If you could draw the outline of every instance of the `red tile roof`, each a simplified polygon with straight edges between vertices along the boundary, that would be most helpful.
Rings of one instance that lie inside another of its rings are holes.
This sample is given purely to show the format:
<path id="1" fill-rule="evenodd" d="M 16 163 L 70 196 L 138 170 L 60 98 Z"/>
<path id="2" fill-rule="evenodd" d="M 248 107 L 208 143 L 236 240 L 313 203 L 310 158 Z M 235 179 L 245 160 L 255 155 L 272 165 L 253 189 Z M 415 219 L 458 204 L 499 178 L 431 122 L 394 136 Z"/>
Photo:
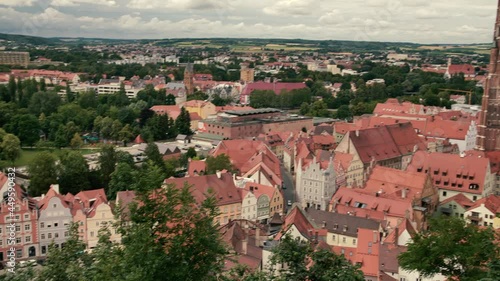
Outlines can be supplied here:
<path id="1" fill-rule="evenodd" d="M 441 189 L 477 194 L 482 194 L 483 192 L 487 170 L 489 170 L 489 163 L 488 159 L 473 152 L 467 152 L 462 158 L 461 155 L 441 153 L 430 153 L 422 151 L 418 151 L 413 157 L 412 161 L 406 171 L 424 173 L 429 172 L 433 180 L 434 185 Z"/>
<path id="2" fill-rule="evenodd" d="M 465 209 L 467 209 L 471 207 L 474 203 L 474 202 L 467 197 L 462 193 L 459 193 L 445 200 L 441 201 L 439 205 L 443 205 L 447 204 L 451 202 L 454 202 L 458 204 L 464 208 Z"/>
<path id="3" fill-rule="evenodd" d="M 273 179 L 281 184 L 281 173 L 280 162 L 278 158 L 264 142 L 257 140 L 251 140 L 240 139 L 236 140 L 222 140 L 212 152 L 211 150 L 211 155 L 216 156 L 223 154 L 227 155 L 236 169 L 238 169 L 241 174 L 246 174 L 258 167 L 260 167 L 266 170 L 272 175 L 276 175 L 280 179 Z"/>
<path id="4" fill-rule="evenodd" d="M 259 82 L 248 83 L 244 89 L 241 95 L 245 96 L 246 95 L 250 95 L 253 91 L 258 90 L 270 90 L 275 92 L 275 94 L 279 95 L 283 90 L 288 91 L 294 90 L 297 89 L 302 89 L 307 87 L 305 83 L 299 82 L 300 83 L 286 82 L 281 82 L 269 83 L 261 81 L 257 81 Z"/>
<path id="5" fill-rule="evenodd" d="M 481 206 L 482 205 L 494 214 L 500 213 L 500 196 L 494 195 L 492 194 L 477 201 L 468 209 L 471 210 Z"/>
<path id="6" fill-rule="evenodd" d="M 188 164 L 188 174 L 189 176 L 193 176 L 198 175 L 205 172 L 206 170 L 206 162 L 202 160 L 190 160 Z"/>
<path id="7" fill-rule="evenodd" d="M 156 105 L 150 108 L 150 109 L 159 115 L 168 114 L 168 116 L 174 119 L 175 120 L 178 116 L 180 113 L 180 107 L 177 105 Z"/>
<path id="8" fill-rule="evenodd" d="M 286 215 L 284 223 L 281 229 L 286 232 L 292 225 L 296 227 L 299 232 L 306 238 L 310 238 L 310 231 L 314 230 L 313 225 L 309 221 L 301 208 L 295 205 L 290 212 Z M 275 240 L 280 240 L 284 233 L 285 232 L 281 231 L 276 235 Z"/>
<path id="9" fill-rule="evenodd" d="M 455 65 L 457 64 L 450 64 L 448 68 L 448 73 L 453 76 L 454 75 L 462 73 L 466 75 L 474 75 L 475 73 L 475 68 L 473 65 L 467 64 L 461 64 Z"/>
<path id="10" fill-rule="evenodd" d="M 192 194 L 199 203 L 203 202 L 207 197 L 210 188 L 212 189 L 218 202 L 219 206 L 238 203 L 241 203 L 242 200 L 237 188 L 234 184 L 232 173 L 220 173 L 220 179 L 218 175 L 206 175 L 194 177 L 180 178 L 169 178 L 164 181 L 165 184 L 174 184 L 176 187 L 181 188 L 186 184 L 192 187 Z"/>
<path id="11" fill-rule="evenodd" d="M 408 123 L 402 123 L 395 125 L 391 125 L 349 132 L 348 136 L 364 164 L 370 163 L 372 159 L 379 161 L 396 158 L 405 155 L 411 154 L 415 148 L 426 148 L 414 130 L 412 125 Z"/>

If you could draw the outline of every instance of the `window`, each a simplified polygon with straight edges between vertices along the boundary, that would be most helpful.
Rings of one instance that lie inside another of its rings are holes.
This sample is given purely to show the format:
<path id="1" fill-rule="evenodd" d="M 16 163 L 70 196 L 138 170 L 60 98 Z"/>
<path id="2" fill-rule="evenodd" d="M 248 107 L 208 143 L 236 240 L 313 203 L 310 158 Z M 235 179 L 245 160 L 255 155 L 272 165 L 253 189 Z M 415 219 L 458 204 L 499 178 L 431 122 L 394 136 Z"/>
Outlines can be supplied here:
<path id="1" fill-rule="evenodd" d="M 58 227 L 58 223 L 54 223 L 54 227 Z"/>
<path id="2" fill-rule="evenodd" d="M 356 241 L 357 243 L 356 239 L 353 239 L 352 242 L 353 245 L 356 245 Z"/>
<path id="3" fill-rule="evenodd" d="M 16 252 L 16 257 L 18 258 L 22 258 L 22 249 L 17 249 Z"/>
<path id="4" fill-rule="evenodd" d="M 29 218 L 29 214 L 25 214 L 24 217 L 25 220 L 28 220 Z"/>
<path id="5" fill-rule="evenodd" d="M 90 233 L 91 238 L 92 237 L 94 237 L 94 232 L 92 230 Z"/>
<path id="6" fill-rule="evenodd" d="M 22 239 L 19 237 L 17 238 L 16 239 L 16 244 L 21 244 L 22 243 Z"/>
<path id="7" fill-rule="evenodd" d="M 52 237 L 52 233 L 48 233 L 47 237 L 49 238 L 47 239 L 51 239 Z"/>
<path id="8" fill-rule="evenodd" d="M 26 244 L 27 243 L 31 242 L 31 236 L 26 236 L 25 239 Z"/>
<path id="9" fill-rule="evenodd" d="M 345 243 L 346 241 L 346 237 L 343 237 L 342 242 Z"/>
<path id="10" fill-rule="evenodd" d="M 41 239 L 45 239 L 45 234 L 41 234 Z"/>
<path id="11" fill-rule="evenodd" d="M 54 233 L 54 238 L 58 238 L 59 237 L 58 233 Z"/>
<path id="12" fill-rule="evenodd" d="M 53 204 L 53 208 L 56 208 L 57 206 L 57 204 Z"/>
<path id="13" fill-rule="evenodd" d="M 476 201 L 477 200 L 477 196 L 473 196 L 473 201 Z"/>
<path id="14" fill-rule="evenodd" d="M 18 232 L 22 231 L 21 230 L 21 226 L 20 225 L 16 225 L 15 227 L 15 231 Z"/>
<path id="15" fill-rule="evenodd" d="M 40 228 L 44 228 L 44 223 L 42 221 L 40 224 Z"/>
<path id="16" fill-rule="evenodd" d="M 442 194 L 443 197 L 447 196 L 447 192 L 445 191 L 443 191 Z"/>
<path id="17" fill-rule="evenodd" d="M 25 231 L 30 231 L 30 225 L 28 224 L 26 224 L 24 228 Z"/>
<path id="18" fill-rule="evenodd" d="M 42 246 L 41 249 L 42 254 L 46 254 L 46 246 Z"/>

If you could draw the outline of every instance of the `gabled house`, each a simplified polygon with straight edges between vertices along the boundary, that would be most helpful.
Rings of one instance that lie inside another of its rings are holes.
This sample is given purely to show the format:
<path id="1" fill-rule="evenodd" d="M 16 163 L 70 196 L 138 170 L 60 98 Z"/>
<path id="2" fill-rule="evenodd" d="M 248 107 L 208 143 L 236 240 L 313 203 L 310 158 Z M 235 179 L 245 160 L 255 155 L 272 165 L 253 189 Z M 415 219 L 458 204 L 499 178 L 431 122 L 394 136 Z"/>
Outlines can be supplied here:
<path id="1" fill-rule="evenodd" d="M 445 200 L 440 202 L 436 214 L 440 214 L 450 216 L 454 216 L 458 217 L 463 218 L 466 211 L 468 209 L 475 203 L 463 194 L 459 193 Z"/>
<path id="2" fill-rule="evenodd" d="M 13 185 L 9 184 L 9 180 L 7 176 L 0 172 L 0 187 L 7 184 L 13 188 L 13 192 L 6 191 L 2 195 L 0 206 L 0 262 L 8 261 L 8 256 L 13 249 L 16 259 L 21 259 L 33 257 L 40 255 L 38 231 L 38 212 L 35 201 L 31 198 L 27 196 L 26 192 L 17 184 Z M 15 238 L 9 235 L 15 231 Z M 8 199 L 13 195 L 14 201 Z M 14 216 L 10 216 L 12 208 Z M 10 239 L 16 240 L 14 245 Z M 15 225 L 14 228 L 10 228 L 12 223 Z M 8 203 L 13 202 L 13 205 Z"/>
<path id="3" fill-rule="evenodd" d="M 257 183 L 265 185 L 270 185 L 274 187 L 280 188 L 282 184 L 282 179 L 280 162 L 278 158 L 264 142 L 256 140 L 251 140 L 240 139 L 236 140 L 223 140 L 212 150 L 210 154 L 215 157 L 222 154 L 229 156 L 232 164 L 237 170 L 237 175 L 247 178 L 251 178 Z"/>
<path id="4" fill-rule="evenodd" d="M 313 159 L 299 158 L 296 173 L 296 197 L 303 207 L 308 207 L 324 210 L 328 209 L 328 203 L 337 189 L 336 180 L 336 173 L 334 166 L 333 155 L 326 151 L 319 151 L 317 156 L 313 156 Z"/>
<path id="5" fill-rule="evenodd" d="M 430 175 L 434 184 L 439 190 L 440 201 L 443 201 L 459 193 L 461 193 L 473 201 L 474 201 L 493 193 L 493 178 L 490 172 L 490 163 L 480 152 L 470 151 L 459 155 L 442 153 L 429 153 L 422 151 L 418 151 L 407 169 L 408 172 L 415 172 Z"/>
<path id="6" fill-rule="evenodd" d="M 46 194 L 42 196 L 41 200 L 38 202 L 39 214 L 38 223 L 40 239 L 39 237 L 40 245 L 40 255 L 43 256 L 47 255 L 49 244 L 54 243 L 56 247 L 62 247 L 69 236 L 68 228 L 73 219 L 70 203 L 66 201 L 64 197 L 59 192 L 59 185 L 52 184 Z"/>
<path id="7" fill-rule="evenodd" d="M 500 215 L 500 196 L 494 195 L 492 194 L 475 202 L 464 214 L 465 219 L 470 223 L 482 226 L 489 226 L 494 227 L 494 222 L 498 215 Z"/>

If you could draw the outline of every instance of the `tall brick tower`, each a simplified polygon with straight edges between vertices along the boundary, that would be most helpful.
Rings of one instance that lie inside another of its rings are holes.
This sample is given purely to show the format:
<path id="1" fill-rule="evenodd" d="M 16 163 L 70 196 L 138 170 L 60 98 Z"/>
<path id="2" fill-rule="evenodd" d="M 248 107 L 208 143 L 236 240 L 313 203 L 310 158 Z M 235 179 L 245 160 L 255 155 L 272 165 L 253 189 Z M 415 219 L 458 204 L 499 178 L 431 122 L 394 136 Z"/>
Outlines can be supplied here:
<path id="1" fill-rule="evenodd" d="M 500 150 L 500 52 L 500 0 L 499 0 L 494 35 L 494 45 L 491 51 L 491 55 L 489 67 L 489 73 L 486 82 L 483 96 L 478 129 L 477 146 L 475 147 L 479 150 L 490 151 Z"/>
<path id="2" fill-rule="evenodd" d="M 189 95 L 193 94 L 194 92 L 194 69 L 193 64 L 188 62 L 185 69 L 184 74 L 184 83 L 186 90 L 186 94 Z"/>

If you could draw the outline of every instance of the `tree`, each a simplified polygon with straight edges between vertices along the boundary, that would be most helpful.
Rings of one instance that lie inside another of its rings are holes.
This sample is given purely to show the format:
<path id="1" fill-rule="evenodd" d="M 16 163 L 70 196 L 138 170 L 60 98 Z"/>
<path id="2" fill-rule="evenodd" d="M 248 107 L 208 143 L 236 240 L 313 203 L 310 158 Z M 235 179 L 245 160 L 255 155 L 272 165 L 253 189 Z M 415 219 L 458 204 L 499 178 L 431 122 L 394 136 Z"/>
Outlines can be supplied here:
<path id="1" fill-rule="evenodd" d="M 134 139 L 134 135 L 131 129 L 129 123 L 122 128 L 118 134 L 118 140 L 119 140 L 125 143 L 123 144 L 126 145 L 126 144 Z"/>
<path id="2" fill-rule="evenodd" d="M 175 127 L 178 133 L 181 134 L 188 135 L 192 135 L 193 133 L 191 129 L 191 121 L 189 113 L 184 107 L 181 107 L 181 111 L 179 115 L 175 121 Z"/>
<path id="3" fill-rule="evenodd" d="M 121 162 L 117 164 L 115 171 L 111 175 L 111 179 L 109 185 L 108 191 L 107 193 L 108 199 L 113 200 L 116 196 L 117 192 L 122 191 L 129 190 L 133 188 L 135 182 L 137 177 L 137 173 L 132 166 L 128 163 Z"/>
<path id="4" fill-rule="evenodd" d="M 2 154 L 4 159 L 11 161 L 12 165 L 14 162 L 20 156 L 21 152 L 20 140 L 14 135 L 12 134 L 7 134 L 1 139 L 3 139 L 1 143 L 0 144 L 0 151 Z"/>
<path id="5" fill-rule="evenodd" d="M 163 158 L 159 151 L 158 146 L 153 142 L 149 142 L 145 150 L 145 154 L 148 160 L 150 161 L 156 166 L 162 169 L 162 171 L 165 171 L 165 164 L 163 160 Z"/>
<path id="6" fill-rule="evenodd" d="M 345 105 L 343 105 L 339 107 L 336 113 L 336 117 L 339 119 L 348 119 L 352 117 L 352 114 L 349 108 L 349 106 Z"/>
<path id="7" fill-rule="evenodd" d="M 250 95 L 250 106 L 254 108 L 261 108 L 270 107 L 274 105 L 274 102 L 276 98 L 276 94 L 272 91 L 268 90 L 255 90 L 257 91 L 253 91 Z"/>
<path id="8" fill-rule="evenodd" d="M 220 273 L 224 265 L 224 257 L 227 252 L 213 220 L 217 216 L 216 201 L 212 192 L 207 195 L 207 200 L 197 203 L 191 194 L 189 186 L 180 187 L 169 185 L 164 188 L 159 189 L 161 181 L 152 184 L 142 183 L 148 188 L 143 191 L 138 191 L 138 200 L 142 203 L 131 207 L 131 218 L 132 224 L 124 227 L 122 236 L 123 252 L 120 261 L 125 272 L 117 272 L 117 276 L 128 276 L 127 280 L 166 280 L 215 280 L 216 275 Z"/>
<path id="9" fill-rule="evenodd" d="M 207 168 L 206 173 L 209 174 L 214 174 L 218 171 L 227 170 L 227 171 L 231 171 L 234 169 L 229 157 L 225 154 L 221 154 L 215 157 L 211 156 L 207 156 L 206 162 L 206 166 Z"/>
<path id="10" fill-rule="evenodd" d="M 99 159 L 99 165 L 100 167 L 99 172 L 103 183 L 106 188 L 108 187 L 111 178 L 111 174 L 114 172 L 117 160 L 117 156 L 113 145 L 104 145 L 101 149 Z"/>
<path id="11" fill-rule="evenodd" d="M 61 193 L 69 193 L 75 194 L 90 187 L 90 183 L 88 179 L 89 169 L 86 161 L 84 157 L 77 151 L 66 151 L 60 156 L 59 175 L 59 182 Z"/>
<path id="12" fill-rule="evenodd" d="M 431 277 L 437 274 L 441 274 L 451 279 L 458 277 L 464 281 L 469 281 L 478 280 L 487 277 L 486 265 L 490 262 L 500 259 L 500 249 L 495 240 L 495 233 L 493 229 L 489 228 L 483 228 L 470 224 L 459 218 L 441 216 L 443 217 L 433 218 L 429 221 L 429 230 L 416 234 L 411 242 L 408 246 L 407 252 L 403 253 L 399 256 L 399 263 L 402 268 L 410 271 L 418 271 L 423 277 Z"/>
<path id="13" fill-rule="evenodd" d="M 20 140 L 22 145 L 29 146 L 33 146 L 40 138 L 40 125 L 38 119 L 35 115 L 29 114 L 21 114 L 19 115 L 14 115 L 11 119 L 9 123 L 5 127 L 6 131 L 11 133 L 17 136 Z"/>
<path id="14" fill-rule="evenodd" d="M 28 190 L 30 196 L 36 197 L 47 192 L 51 184 L 57 183 L 57 175 L 58 173 L 56 165 L 56 158 L 52 153 L 45 151 L 36 154 L 33 159 L 28 165 L 28 170 L 30 177 L 30 182 Z"/>
<path id="15" fill-rule="evenodd" d="M 165 104 L 168 105 L 175 105 L 176 103 L 175 99 L 176 99 L 174 95 L 172 94 L 168 94 L 166 97 L 166 99 Z"/>
<path id="16" fill-rule="evenodd" d="M 70 103 L 74 101 L 75 99 L 74 95 L 70 88 L 69 84 L 67 84 L 66 87 L 65 91 L 66 93 L 66 99 L 68 103 Z"/>
<path id="17" fill-rule="evenodd" d="M 79 133 L 75 133 L 73 136 L 73 137 L 70 142 L 70 144 L 71 148 L 76 149 L 78 149 L 82 147 L 84 143 L 83 142 L 82 138 L 81 138 Z"/>
<path id="18" fill-rule="evenodd" d="M 277 246 L 272 250 L 271 263 L 272 267 L 285 264 L 279 271 L 278 280 L 298 280 L 325 281 L 334 280 L 357 281 L 365 281 L 363 272 L 359 268 L 359 266 L 354 266 L 341 255 L 336 254 L 324 249 L 318 249 L 314 250 L 309 243 L 303 240 L 295 239 L 288 235 L 284 235 Z M 310 262 L 313 266 L 308 266 Z"/>
<path id="19" fill-rule="evenodd" d="M 57 111 L 57 109 L 61 103 L 61 100 L 58 94 L 54 92 L 36 92 L 31 98 L 29 102 L 29 106 L 28 108 L 30 112 L 38 116 L 43 113 L 47 116 Z"/>

